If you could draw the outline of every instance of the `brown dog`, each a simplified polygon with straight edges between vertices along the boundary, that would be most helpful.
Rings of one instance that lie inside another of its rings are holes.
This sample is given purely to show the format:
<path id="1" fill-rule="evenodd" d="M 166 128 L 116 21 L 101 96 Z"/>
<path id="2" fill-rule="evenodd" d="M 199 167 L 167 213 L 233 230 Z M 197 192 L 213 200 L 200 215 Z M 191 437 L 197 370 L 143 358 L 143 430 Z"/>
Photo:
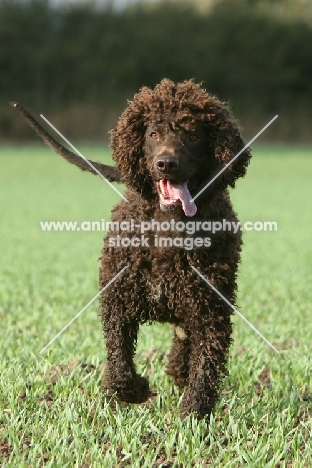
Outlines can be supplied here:
<path id="1" fill-rule="evenodd" d="M 128 202 L 123 201 L 113 209 L 111 230 L 107 234 L 101 260 L 100 287 L 104 288 L 123 267 L 127 267 L 124 274 L 103 291 L 101 298 L 102 315 L 107 351 L 107 365 L 106 380 L 109 391 L 123 401 L 140 403 L 149 397 L 148 381 L 136 373 L 133 360 L 138 331 L 140 323 L 156 321 L 173 323 L 174 335 L 167 370 L 179 387 L 185 390 L 181 411 L 184 416 L 193 410 L 200 419 L 211 412 L 218 398 L 220 383 L 225 372 L 231 337 L 231 308 L 190 267 L 196 267 L 229 302 L 235 303 L 237 269 L 240 256 L 241 234 L 232 230 L 207 231 L 210 222 L 237 222 L 228 194 L 228 187 L 234 187 L 236 179 L 244 175 L 250 158 L 248 148 L 194 200 L 197 193 L 226 166 L 244 146 L 237 124 L 226 106 L 192 80 L 177 84 L 165 78 L 154 90 L 143 88 L 129 103 L 112 132 L 111 144 L 116 168 L 94 163 L 98 171 L 109 179 L 125 183 Z M 46 133 L 24 108 L 15 104 L 42 138 L 67 160 L 85 170 L 96 173 L 87 163 L 60 145 Z M 187 229 L 191 220 L 193 229 Z"/>

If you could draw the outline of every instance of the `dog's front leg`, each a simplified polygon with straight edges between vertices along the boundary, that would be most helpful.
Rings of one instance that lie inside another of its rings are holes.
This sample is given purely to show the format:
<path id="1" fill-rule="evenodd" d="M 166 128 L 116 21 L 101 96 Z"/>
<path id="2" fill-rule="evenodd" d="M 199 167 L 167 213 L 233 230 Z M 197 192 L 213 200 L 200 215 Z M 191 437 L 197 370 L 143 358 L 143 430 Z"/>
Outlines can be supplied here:
<path id="1" fill-rule="evenodd" d="M 106 385 L 111 395 L 116 393 L 118 400 L 133 403 L 140 403 L 146 400 L 149 395 L 149 385 L 147 379 L 137 374 L 135 368 L 133 360 L 137 338 L 138 326 L 138 322 L 124 323 L 115 316 L 111 315 L 104 323 L 104 334 L 106 339 L 107 357 L 106 380 Z"/>
<path id="2" fill-rule="evenodd" d="M 182 415 L 185 416 L 193 411 L 198 418 L 202 418 L 211 413 L 219 397 L 219 388 L 223 377 L 227 372 L 226 366 L 231 338 L 232 327 L 229 312 L 225 311 L 224 315 L 212 317 L 195 326 L 191 332 L 191 349 L 189 366 L 188 387 L 183 398 L 181 410 Z"/>

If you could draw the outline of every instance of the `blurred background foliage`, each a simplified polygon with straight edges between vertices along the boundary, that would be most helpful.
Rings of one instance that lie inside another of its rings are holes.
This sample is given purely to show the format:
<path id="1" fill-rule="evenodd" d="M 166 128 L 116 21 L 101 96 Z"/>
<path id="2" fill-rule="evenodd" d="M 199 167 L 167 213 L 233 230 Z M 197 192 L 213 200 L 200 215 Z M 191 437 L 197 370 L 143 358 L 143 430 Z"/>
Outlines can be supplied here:
<path id="1" fill-rule="evenodd" d="M 125 8 L 116 8 L 113 1 L 60 2 L 56 3 L 46 0 L 0 0 L 0 140 L 4 142 L 36 138 L 21 119 L 8 105 L 8 101 L 18 100 L 37 116 L 42 113 L 68 137 L 88 141 L 108 141 L 107 131 L 114 126 L 128 99 L 144 85 L 152 87 L 165 76 L 178 81 L 191 78 L 204 82 L 205 89 L 228 102 L 244 127 L 245 136 L 252 136 L 277 113 L 279 118 L 266 133 L 266 140 L 312 142 L 312 2 L 301 0 L 188 0 L 173 0 L 131 3 Z"/>

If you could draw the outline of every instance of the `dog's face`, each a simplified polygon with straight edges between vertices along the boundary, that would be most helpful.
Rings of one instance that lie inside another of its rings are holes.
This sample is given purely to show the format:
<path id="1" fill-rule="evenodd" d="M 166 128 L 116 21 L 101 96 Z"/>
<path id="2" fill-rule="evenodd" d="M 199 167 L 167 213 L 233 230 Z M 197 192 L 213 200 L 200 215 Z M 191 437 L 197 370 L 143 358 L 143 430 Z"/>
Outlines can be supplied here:
<path id="1" fill-rule="evenodd" d="M 197 210 L 196 204 L 192 200 L 192 196 L 196 195 L 196 191 L 207 175 L 207 160 L 211 151 L 207 134 L 203 126 L 198 125 L 194 127 L 194 130 L 187 130 L 182 127 L 173 128 L 170 124 L 166 123 L 150 124 L 145 133 L 144 154 L 149 172 L 152 176 L 159 198 L 160 207 L 164 211 L 172 211 L 179 207 L 182 208 L 186 216 L 194 216 Z"/>
<path id="2" fill-rule="evenodd" d="M 213 182 L 212 190 L 223 190 L 229 186 L 234 187 L 236 179 L 244 175 L 250 158 L 250 152 L 247 148 L 232 165 L 231 160 L 244 146 L 239 129 L 231 113 L 225 104 L 206 92 L 200 85 L 191 80 L 176 84 L 170 80 L 164 79 L 153 90 L 145 87 L 134 96 L 121 116 L 116 127 L 111 133 L 111 145 L 113 149 L 113 158 L 116 162 L 123 181 L 129 188 L 139 193 L 141 197 L 150 202 L 158 200 L 162 209 L 168 211 L 184 212 L 186 216 L 193 216 L 197 211 L 192 199 L 200 187 L 210 180 L 222 170 L 222 174 Z M 204 191 L 196 203 L 207 203 L 208 192 Z"/>

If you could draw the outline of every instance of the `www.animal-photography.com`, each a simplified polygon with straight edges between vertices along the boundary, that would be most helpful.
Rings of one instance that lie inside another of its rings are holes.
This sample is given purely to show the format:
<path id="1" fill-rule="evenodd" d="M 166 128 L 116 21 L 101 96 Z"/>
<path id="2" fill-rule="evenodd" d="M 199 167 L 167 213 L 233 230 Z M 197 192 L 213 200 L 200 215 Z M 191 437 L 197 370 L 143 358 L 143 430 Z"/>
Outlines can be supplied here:
<path id="1" fill-rule="evenodd" d="M 0 383 L 0 465 L 4 467 L 152 467 L 309 468 L 312 464 L 311 302 L 312 118 L 311 110 L 312 6 L 308 0 L 191 0 L 0 0 L 0 168 L 1 218 L 0 306 L 1 354 Z"/>

